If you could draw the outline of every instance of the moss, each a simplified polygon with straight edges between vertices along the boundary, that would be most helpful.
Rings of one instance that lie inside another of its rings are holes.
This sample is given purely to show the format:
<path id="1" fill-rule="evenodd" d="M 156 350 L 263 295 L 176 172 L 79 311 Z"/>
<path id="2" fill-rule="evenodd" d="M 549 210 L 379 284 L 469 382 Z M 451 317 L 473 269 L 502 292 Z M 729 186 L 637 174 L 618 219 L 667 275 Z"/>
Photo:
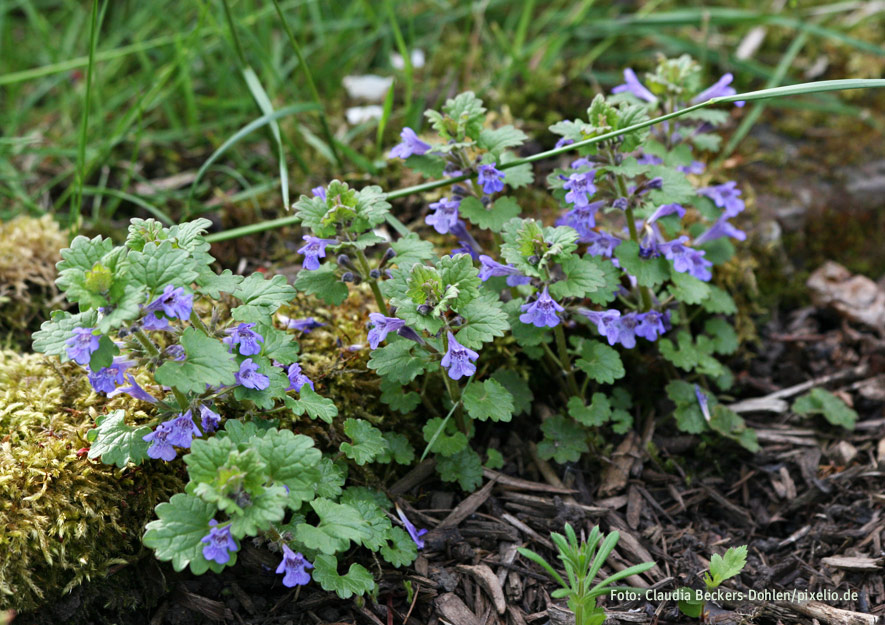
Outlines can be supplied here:
<path id="1" fill-rule="evenodd" d="M 114 565 L 123 565 L 137 558 L 144 524 L 153 516 L 153 507 L 183 487 L 177 464 L 158 464 L 120 469 L 89 460 L 81 450 L 89 446 L 84 436 L 98 415 L 117 408 L 127 409 L 135 422 L 150 417 L 136 408 L 142 405 L 122 395 L 110 401 L 94 393 L 77 366 L 33 354 L 22 355 L 3 350 L 0 354 L 0 432 L 4 433 L 0 446 L 0 606 L 28 611 L 69 591 L 86 580 L 103 575 Z"/>
<path id="2" fill-rule="evenodd" d="M 66 246 L 67 240 L 52 216 L 46 215 L 38 219 L 27 216 L 20 216 L 10 221 L 0 224 L 0 331 L 5 336 L 13 338 L 24 330 L 34 329 L 38 321 L 47 317 L 49 308 L 53 305 L 58 293 L 54 285 L 56 263 L 61 259 L 59 250 Z"/>

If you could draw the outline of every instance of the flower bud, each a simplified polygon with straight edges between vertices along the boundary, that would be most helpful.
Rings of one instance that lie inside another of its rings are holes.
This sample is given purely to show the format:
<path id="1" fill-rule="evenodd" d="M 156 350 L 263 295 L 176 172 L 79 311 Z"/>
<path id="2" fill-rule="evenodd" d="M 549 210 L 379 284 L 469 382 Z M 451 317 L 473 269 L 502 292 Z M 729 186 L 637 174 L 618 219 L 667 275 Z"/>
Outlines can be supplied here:
<path id="1" fill-rule="evenodd" d="M 353 272 L 348 271 L 348 272 L 343 273 L 341 277 L 341 281 L 346 283 L 355 281 L 355 276 Z"/>
<path id="2" fill-rule="evenodd" d="M 369 274 L 370 278 L 374 279 L 376 280 L 380 278 L 381 274 L 380 270 L 376 269 L 372 269 Z"/>
<path id="3" fill-rule="evenodd" d="M 407 339 L 412 340 L 422 345 L 425 343 L 424 339 L 414 330 L 407 326 L 405 326 L 397 330 L 397 334 L 402 337 Z"/>
<path id="4" fill-rule="evenodd" d="M 534 265 L 538 264 L 540 261 L 540 257 L 536 255 L 531 255 L 527 260 L 529 264 Z"/>
<path id="5" fill-rule="evenodd" d="M 622 197 L 620 197 L 613 201 L 613 207 L 620 210 L 625 210 L 629 207 L 629 203 L 627 199 Z"/>
<path id="6" fill-rule="evenodd" d="M 355 269 L 351 260 L 350 257 L 345 254 L 341 254 L 337 256 L 337 262 L 339 266 L 344 267 L 351 269 Z"/>
<path id="7" fill-rule="evenodd" d="M 417 312 L 423 316 L 425 316 L 429 314 L 431 310 L 430 306 L 426 304 L 422 304 L 417 307 Z"/>

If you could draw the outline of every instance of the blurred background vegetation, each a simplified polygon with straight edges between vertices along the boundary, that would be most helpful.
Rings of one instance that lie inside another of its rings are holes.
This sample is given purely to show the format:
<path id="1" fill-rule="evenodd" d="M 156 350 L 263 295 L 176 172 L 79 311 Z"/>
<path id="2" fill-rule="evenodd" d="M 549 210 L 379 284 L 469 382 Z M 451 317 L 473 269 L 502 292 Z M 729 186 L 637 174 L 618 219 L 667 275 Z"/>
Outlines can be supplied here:
<path id="1" fill-rule="evenodd" d="M 580 115 L 596 91 L 618 84 L 622 68 L 650 69 L 657 55 L 691 54 L 703 64 L 712 82 L 727 70 L 735 73 L 738 91 L 803 81 L 847 77 L 881 77 L 885 66 L 885 5 L 882 1 L 734 0 L 712 3 L 659 0 L 450 1 L 180 0 L 0 0 L 0 220 L 20 214 L 55 214 L 62 226 L 106 233 L 125 225 L 130 216 L 153 216 L 170 223 L 203 213 L 224 228 L 285 214 L 285 203 L 332 177 L 375 180 L 391 189 L 408 183 L 383 159 L 403 125 L 421 126 L 423 110 L 462 90 L 472 89 L 538 139 L 537 150 L 553 143 L 545 127 L 558 119 Z M 775 101 L 764 106 L 787 119 L 800 119 L 797 129 L 845 117 L 876 128 L 869 95 L 855 92 Z M 394 79 L 393 88 L 376 103 L 347 94 L 343 78 L 363 73 Z M 348 123 L 347 108 L 369 103 L 382 108 L 381 118 Z M 730 147 L 749 132 L 762 113 L 762 105 L 745 110 Z M 395 53 L 408 60 L 396 64 Z"/>

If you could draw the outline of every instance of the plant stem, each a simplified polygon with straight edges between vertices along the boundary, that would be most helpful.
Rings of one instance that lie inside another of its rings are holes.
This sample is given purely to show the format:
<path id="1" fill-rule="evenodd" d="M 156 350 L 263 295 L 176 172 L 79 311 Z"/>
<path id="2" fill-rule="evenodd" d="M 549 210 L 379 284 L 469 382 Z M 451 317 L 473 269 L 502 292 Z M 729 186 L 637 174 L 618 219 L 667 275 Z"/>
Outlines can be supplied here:
<path id="1" fill-rule="evenodd" d="M 160 352 L 147 335 L 146 335 L 142 329 L 139 329 L 133 333 L 136 339 L 149 355 L 153 358 L 160 358 Z M 183 393 L 173 386 L 171 390 L 183 413 L 188 409 L 189 403 Z"/>
<path id="2" fill-rule="evenodd" d="M 640 243 L 638 232 L 636 228 L 633 208 L 629 203 L 625 213 L 629 233 L 632 241 L 639 245 Z M 638 285 L 641 302 L 642 311 L 648 311 L 652 306 L 651 296 L 648 288 L 642 285 Z M 622 174 L 617 174 L 616 179 L 618 190 L 622 197 L 627 199 L 629 195 L 627 189 L 626 182 Z M 614 165 L 614 156 L 612 153 L 612 162 Z"/>
<path id="3" fill-rule="evenodd" d="M 368 261 L 362 249 L 356 248 L 356 254 L 363 276 L 369 283 L 380 312 L 386 316 L 390 314 L 376 279 L 370 277 L 370 269 Z"/>
<path id="4" fill-rule="evenodd" d="M 571 364 L 564 332 L 562 328 L 562 324 L 558 324 L 553 328 L 559 354 L 559 362 L 566 376 L 568 387 L 571 394 L 576 397 L 580 397 L 580 391 L 577 384 Z"/>
<path id="5" fill-rule="evenodd" d="M 441 376 L 442 374 L 443 381 L 452 402 L 455 407 L 455 415 L 456 423 L 460 431 L 466 435 L 468 431 L 466 423 L 464 419 L 462 408 L 460 404 L 460 388 L 457 384 L 453 384 L 445 371 L 442 371 Z"/>
<path id="6" fill-rule="evenodd" d="M 210 335 L 210 331 L 203 321 L 199 317 L 193 309 L 192 310 L 189 319 L 193 325 L 198 327 L 208 336 Z"/>
<path id="7" fill-rule="evenodd" d="M 175 387 L 173 386 L 171 389 L 182 412 L 186 412 L 189 406 L 189 402 L 184 394 Z"/>

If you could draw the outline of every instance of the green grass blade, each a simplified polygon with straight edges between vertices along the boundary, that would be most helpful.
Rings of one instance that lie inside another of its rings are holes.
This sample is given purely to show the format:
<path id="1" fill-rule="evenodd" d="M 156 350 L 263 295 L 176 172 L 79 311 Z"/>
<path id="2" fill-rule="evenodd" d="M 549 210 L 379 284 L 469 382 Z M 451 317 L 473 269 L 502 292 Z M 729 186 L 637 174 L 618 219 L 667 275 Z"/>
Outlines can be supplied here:
<path id="1" fill-rule="evenodd" d="M 85 194 L 92 195 L 114 197 L 137 205 L 143 208 L 159 220 L 169 226 L 175 225 L 175 221 L 167 214 L 159 208 L 140 197 L 112 188 L 87 186 L 82 189 Z"/>
<path id="2" fill-rule="evenodd" d="M 395 86 L 396 82 L 394 78 L 387 92 L 383 105 L 383 112 L 378 124 L 376 136 L 376 149 L 378 153 L 382 152 L 383 135 L 393 110 Z"/>
<path id="3" fill-rule="evenodd" d="M 91 18 L 88 62 L 86 75 L 85 95 L 81 120 L 78 132 L 76 191 L 72 199 L 72 204 L 69 217 L 69 228 L 73 232 L 79 228 L 86 171 L 86 148 L 89 117 L 91 106 L 92 86 L 94 71 L 95 56 L 99 27 L 99 13 L 98 0 L 93 0 Z"/>

